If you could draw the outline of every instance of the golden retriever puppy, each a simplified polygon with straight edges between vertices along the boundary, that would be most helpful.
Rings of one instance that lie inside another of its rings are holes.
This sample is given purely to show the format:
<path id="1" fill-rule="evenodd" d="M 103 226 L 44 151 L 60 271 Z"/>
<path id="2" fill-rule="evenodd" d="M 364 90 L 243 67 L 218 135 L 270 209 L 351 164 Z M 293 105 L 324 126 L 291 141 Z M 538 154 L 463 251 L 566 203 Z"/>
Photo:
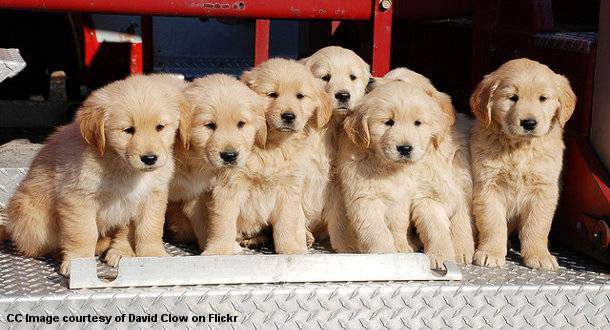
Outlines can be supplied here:
<path id="1" fill-rule="evenodd" d="M 469 146 L 470 134 L 473 124 L 473 120 L 462 114 L 456 114 L 455 124 L 451 129 L 452 140 L 455 145 L 456 150 L 453 158 L 449 161 L 455 173 L 454 183 L 462 189 L 463 193 L 463 201 L 467 204 L 468 218 L 471 221 L 462 223 L 461 221 L 467 219 L 464 217 L 459 217 L 451 223 L 451 231 L 456 254 L 457 262 L 471 264 L 474 252 L 474 232 L 475 226 L 471 214 L 472 186 L 473 186 L 470 162 L 470 153 Z M 454 112 L 450 97 L 446 94 L 438 91 L 428 78 L 418 73 L 403 67 L 399 67 L 390 71 L 382 78 L 373 79 L 367 87 L 369 91 L 389 81 L 403 81 L 418 87 L 425 91 L 429 96 L 437 100 L 441 100 L 440 105 L 447 108 L 443 110 L 448 113 Z M 411 243 L 420 246 L 417 236 L 410 236 Z"/>
<path id="2" fill-rule="evenodd" d="M 108 85 L 92 93 L 77 112 L 75 122 L 61 128 L 52 135 L 34 160 L 29 171 L 9 203 L 7 229 L 17 249 L 27 256 L 38 256 L 60 252 L 62 262 L 59 273 L 69 275 L 69 263 L 72 258 L 94 257 L 99 237 L 118 235 L 115 246 L 111 241 L 105 260 L 116 264 L 121 255 L 154 256 L 167 255 L 162 240 L 165 207 L 167 203 L 168 186 L 174 170 L 172 151 L 176 134 L 180 122 L 182 99 L 180 81 L 173 77 L 162 75 L 134 76 Z M 134 252 L 126 239 L 131 223 L 133 227 Z"/>
<path id="3" fill-rule="evenodd" d="M 170 186 L 169 198 L 170 202 L 167 213 L 169 230 L 173 232 L 178 241 L 187 241 L 196 240 L 203 251 L 205 247 L 206 234 L 205 225 L 204 204 L 200 203 L 217 182 L 218 176 L 226 176 L 246 164 L 255 145 L 263 149 L 266 139 L 265 109 L 267 104 L 266 98 L 259 95 L 235 78 L 222 74 L 214 74 L 196 79 L 185 89 L 185 98 L 189 108 L 191 118 L 185 146 L 179 145 L 175 146 L 176 170 Z"/>
<path id="4" fill-rule="evenodd" d="M 340 114 L 346 114 L 352 111 L 355 104 L 364 96 L 366 88 L 370 78 L 370 68 L 368 64 L 354 52 L 348 49 L 336 46 L 329 46 L 319 50 L 306 59 L 299 60 L 311 70 L 315 77 L 321 79 L 324 83 L 326 93 L 331 97 L 332 101 L 333 113 Z"/>
<path id="5" fill-rule="evenodd" d="M 344 120 L 344 131 L 340 140 L 337 168 L 347 218 L 331 220 L 342 222 L 329 228 L 333 248 L 341 252 L 387 253 L 394 252 L 413 252 L 407 234 L 410 221 L 413 221 L 424 244 L 424 251 L 430 257 L 432 268 L 443 268 L 443 261 L 456 259 L 451 228 L 454 223 L 460 226 L 470 226 L 467 189 L 456 182 L 455 177 L 469 177 L 462 167 L 452 165 L 459 146 L 455 141 L 450 129 L 454 122 L 454 114 L 448 95 L 441 98 L 432 97 L 419 87 L 400 81 L 390 81 L 376 88 L 364 97 L 353 113 Z M 475 247 L 470 242 L 459 253 L 467 261 Z M 330 231 L 333 227 L 340 231 Z"/>
<path id="6" fill-rule="evenodd" d="M 255 147 L 245 166 L 231 175 L 223 176 L 223 181 L 213 188 L 208 209 L 208 237 L 204 254 L 232 254 L 237 236 L 254 237 L 267 227 L 271 227 L 275 250 L 279 253 L 303 253 L 307 251 L 306 236 L 306 219 L 301 203 L 304 180 L 310 170 L 310 159 L 313 152 L 310 138 L 327 125 L 331 115 L 329 100 L 322 87 L 305 66 L 293 60 L 281 59 L 270 59 L 242 75 L 241 79 L 254 91 L 268 98 L 269 104 L 265 112 L 267 127 L 267 142 L 265 148 Z"/>
<path id="7" fill-rule="evenodd" d="M 306 59 L 299 60 L 323 83 L 325 91 L 332 101 L 333 113 L 330 123 L 327 127 L 319 131 L 318 136 L 312 136 L 312 147 L 315 153 L 311 159 L 311 170 L 307 176 L 303 193 L 303 206 L 308 222 L 308 229 L 318 238 L 327 236 L 326 224 L 324 218 L 341 215 L 325 215 L 324 212 L 335 211 L 339 209 L 335 206 L 326 209 L 326 203 L 335 203 L 340 197 L 338 190 L 333 188 L 335 180 L 332 176 L 332 160 L 337 151 L 337 135 L 341 128 L 341 124 L 346 115 L 352 111 L 355 104 L 363 97 L 370 78 L 370 70 L 369 65 L 351 50 L 335 46 L 330 46 L 321 49 Z"/>
<path id="8" fill-rule="evenodd" d="M 518 231 L 524 264 L 529 267 L 553 270 L 558 268 L 557 260 L 548 250 L 548 237 L 559 194 L 559 182 L 564 146 L 562 139 L 562 129 L 574 110 L 576 99 L 569 82 L 565 77 L 555 73 L 545 65 L 528 59 L 516 59 L 505 63 L 497 70 L 486 76 L 479 84 L 470 99 L 471 108 L 478 120 L 472 131 L 471 149 L 474 183 L 473 212 L 479 235 L 479 242 L 474 258 L 475 264 L 492 267 L 504 265 L 507 251 L 507 236 L 514 228 Z"/>

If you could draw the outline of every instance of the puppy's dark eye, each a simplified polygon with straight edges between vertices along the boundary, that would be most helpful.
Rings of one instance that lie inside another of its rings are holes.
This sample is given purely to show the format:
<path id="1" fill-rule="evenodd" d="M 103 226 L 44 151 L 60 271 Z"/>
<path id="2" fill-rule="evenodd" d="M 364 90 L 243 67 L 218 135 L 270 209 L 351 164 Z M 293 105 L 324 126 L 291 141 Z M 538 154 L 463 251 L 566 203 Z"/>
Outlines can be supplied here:
<path id="1" fill-rule="evenodd" d="M 241 128 L 245 126 L 245 122 L 243 121 L 239 121 L 237 125 L 238 128 Z"/>
<path id="2" fill-rule="evenodd" d="M 386 121 L 385 124 L 385 125 L 389 126 L 393 126 L 394 124 L 394 120 L 392 119 L 390 119 Z"/>
<path id="3" fill-rule="evenodd" d="M 330 82 L 331 76 L 332 75 L 327 74 L 325 75 L 324 75 L 320 78 L 323 80 L 328 82 L 329 80 Z"/>
<path id="4" fill-rule="evenodd" d="M 215 130 L 217 126 L 216 125 L 214 122 L 211 122 L 205 125 L 205 126 L 212 130 Z"/>
<path id="5" fill-rule="evenodd" d="M 417 119 L 414 123 L 415 126 L 420 126 L 421 124 L 422 123 L 418 120 Z"/>
<path id="6" fill-rule="evenodd" d="M 266 96 L 273 98 L 277 98 L 278 96 L 277 92 L 270 92 L 266 94 L 268 95 Z"/>
<path id="7" fill-rule="evenodd" d="M 158 131 L 158 132 L 164 129 L 165 125 L 159 124 L 156 126 L 156 131 Z"/>
<path id="8" fill-rule="evenodd" d="M 296 95 L 297 99 L 302 99 L 304 98 L 304 94 L 302 93 L 297 93 Z"/>
<path id="9" fill-rule="evenodd" d="M 123 130 L 123 131 L 128 134 L 134 134 L 135 132 L 135 128 L 133 127 L 129 127 Z"/>
<path id="10" fill-rule="evenodd" d="M 508 98 L 513 102 L 517 102 L 519 99 L 518 95 L 512 95 Z"/>
<path id="11" fill-rule="evenodd" d="M 350 77 L 351 80 L 353 81 L 357 79 L 357 77 L 355 75 L 351 74 Z"/>
<path id="12" fill-rule="evenodd" d="M 540 102 L 545 102 L 547 99 L 548 98 L 544 96 L 540 96 L 539 99 Z"/>

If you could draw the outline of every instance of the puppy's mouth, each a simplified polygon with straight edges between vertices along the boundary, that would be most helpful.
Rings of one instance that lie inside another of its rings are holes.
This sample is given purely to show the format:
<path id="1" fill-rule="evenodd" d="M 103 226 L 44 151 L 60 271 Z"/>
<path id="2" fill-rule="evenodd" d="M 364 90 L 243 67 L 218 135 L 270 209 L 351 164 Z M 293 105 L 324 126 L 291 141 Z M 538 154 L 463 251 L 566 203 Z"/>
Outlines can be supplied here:
<path id="1" fill-rule="evenodd" d="M 297 131 L 294 127 L 286 126 L 282 126 L 276 129 L 281 132 L 293 133 L 296 133 Z"/>
<path id="2" fill-rule="evenodd" d="M 350 108 L 346 106 L 341 106 L 334 108 L 334 112 L 340 114 L 347 114 L 351 112 Z"/>

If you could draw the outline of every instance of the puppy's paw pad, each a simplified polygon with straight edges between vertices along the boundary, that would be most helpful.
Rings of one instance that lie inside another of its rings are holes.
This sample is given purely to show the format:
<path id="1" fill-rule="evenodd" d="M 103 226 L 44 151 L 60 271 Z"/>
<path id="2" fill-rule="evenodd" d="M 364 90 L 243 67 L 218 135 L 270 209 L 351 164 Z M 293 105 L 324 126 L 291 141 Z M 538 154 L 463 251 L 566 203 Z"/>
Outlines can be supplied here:
<path id="1" fill-rule="evenodd" d="M 531 256 L 525 257 L 524 255 L 523 261 L 526 266 L 534 269 L 551 270 L 556 271 L 559 267 L 556 257 L 549 254 L 542 254 L 544 255 Z"/>
<path id="2" fill-rule="evenodd" d="M 479 266 L 492 267 L 502 267 L 505 263 L 505 256 L 488 252 L 489 251 L 477 250 L 474 255 L 474 264 Z"/>

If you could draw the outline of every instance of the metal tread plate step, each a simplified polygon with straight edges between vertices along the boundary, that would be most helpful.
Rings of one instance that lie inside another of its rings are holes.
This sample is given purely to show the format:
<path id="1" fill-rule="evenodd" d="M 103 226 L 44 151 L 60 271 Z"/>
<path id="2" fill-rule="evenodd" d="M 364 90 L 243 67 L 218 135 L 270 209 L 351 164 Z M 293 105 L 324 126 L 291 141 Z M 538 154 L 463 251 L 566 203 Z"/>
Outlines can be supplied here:
<path id="1" fill-rule="evenodd" d="M 8 243 L 0 249 L 0 324 L 7 326 L 23 326 L 24 324 L 7 323 L 7 314 L 56 315 L 97 315 L 114 316 L 124 314 L 147 315 L 163 314 L 186 315 L 190 320 L 185 323 L 140 323 L 139 326 L 186 327 L 211 326 L 257 328 L 357 328 L 519 327 L 610 327 L 610 279 L 604 266 L 563 249 L 555 250 L 561 267 L 557 272 L 531 270 L 519 264 L 519 255 L 511 250 L 507 265 L 501 268 L 491 269 L 470 265 L 461 267 L 464 277 L 463 281 L 421 282 L 327 283 L 190 286 L 68 290 L 68 280 L 57 274 L 58 263 L 49 258 L 32 259 L 18 255 Z M 216 313 L 237 316 L 236 321 L 231 323 L 192 322 L 192 316 Z M 168 250 L 172 256 L 192 255 L 196 252 L 192 247 L 167 243 Z M 80 327 L 112 327 L 120 324 L 113 321 L 107 325 L 96 323 L 73 323 L 60 321 L 53 326 Z M 99 262 L 100 277 L 112 277 L 114 270 Z M 329 253 L 327 249 L 318 246 L 310 253 Z M 269 253 L 269 251 L 247 251 L 244 253 Z"/>

